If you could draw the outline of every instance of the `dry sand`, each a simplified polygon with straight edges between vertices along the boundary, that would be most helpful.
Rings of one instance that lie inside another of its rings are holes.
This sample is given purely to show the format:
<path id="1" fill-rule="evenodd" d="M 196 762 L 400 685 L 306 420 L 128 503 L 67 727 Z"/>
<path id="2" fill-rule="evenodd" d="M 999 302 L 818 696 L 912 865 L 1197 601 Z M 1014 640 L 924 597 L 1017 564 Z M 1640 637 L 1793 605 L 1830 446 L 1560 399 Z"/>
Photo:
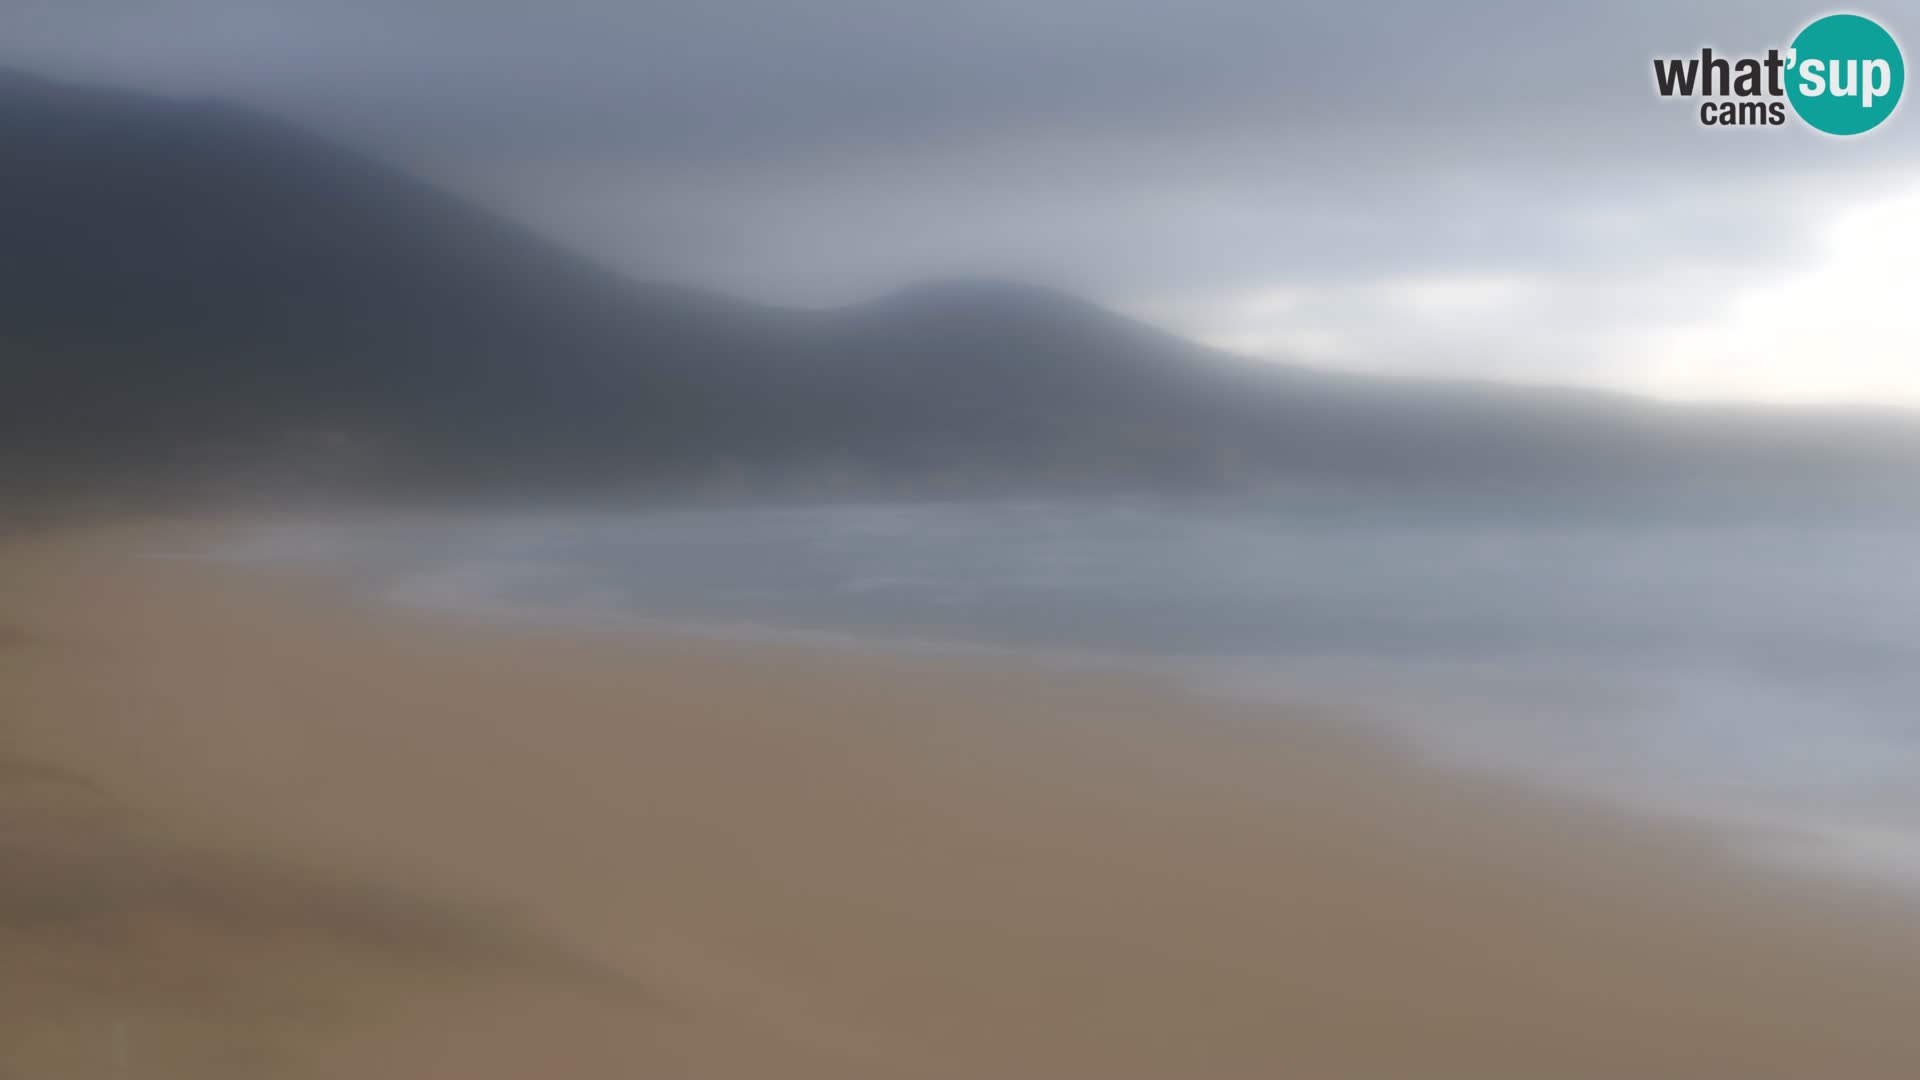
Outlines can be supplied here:
<path id="1" fill-rule="evenodd" d="M 1920 920 L 1909 900 L 1742 868 L 1717 855 L 1713 838 L 1414 766 L 1315 718 L 1200 702 L 1143 679 L 1067 677 L 1003 664 L 878 658 L 634 636 L 491 627 L 363 609 L 326 582 L 135 557 L 167 532 L 123 527 L 0 542 L 0 1076 L 1733 1077 L 1920 1076 Z"/>

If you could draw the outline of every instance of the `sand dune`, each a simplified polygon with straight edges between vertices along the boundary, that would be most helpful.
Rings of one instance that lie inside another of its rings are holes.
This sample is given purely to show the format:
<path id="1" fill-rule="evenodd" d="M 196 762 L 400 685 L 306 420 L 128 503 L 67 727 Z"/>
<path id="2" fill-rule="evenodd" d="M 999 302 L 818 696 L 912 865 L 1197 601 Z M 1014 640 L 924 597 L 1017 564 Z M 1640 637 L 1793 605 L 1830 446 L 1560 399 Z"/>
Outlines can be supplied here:
<path id="1" fill-rule="evenodd" d="M 133 557 L 168 542 L 167 530 L 116 528 L 9 539 L 0 552 L 0 1067 L 2 1076 L 420 1075 L 1259 1076 L 1908 1076 L 1920 1070 L 1920 950 L 1909 900 L 1738 867 L 1713 837 L 1420 768 L 1319 718 L 1197 701 L 1141 678 L 1075 678 L 998 663 L 874 658 L 619 635 L 494 627 L 365 610 L 330 583 Z"/>

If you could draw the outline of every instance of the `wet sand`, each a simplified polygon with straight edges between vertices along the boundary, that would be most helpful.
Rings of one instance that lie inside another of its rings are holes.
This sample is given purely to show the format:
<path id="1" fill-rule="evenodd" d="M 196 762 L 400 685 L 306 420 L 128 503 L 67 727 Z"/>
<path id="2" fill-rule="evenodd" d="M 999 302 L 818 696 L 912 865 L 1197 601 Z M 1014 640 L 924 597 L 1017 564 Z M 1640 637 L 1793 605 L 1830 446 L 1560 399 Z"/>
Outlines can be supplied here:
<path id="1" fill-rule="evenodd" d="M 1321 716 L 1194 699 L 1143 677 L 1077 677 L 1007 664 L 501 626 L 367 608 L 328 580 L 140 557 L 203 525 L 140 525 L 0 539 L 0 1076 L 727 1076 L 1904 1077 L 1920 1073 L 1920 910 L 1909 898 L 1740 866 L 1722 855 L 1721 838 L 1419 766 Z"/>

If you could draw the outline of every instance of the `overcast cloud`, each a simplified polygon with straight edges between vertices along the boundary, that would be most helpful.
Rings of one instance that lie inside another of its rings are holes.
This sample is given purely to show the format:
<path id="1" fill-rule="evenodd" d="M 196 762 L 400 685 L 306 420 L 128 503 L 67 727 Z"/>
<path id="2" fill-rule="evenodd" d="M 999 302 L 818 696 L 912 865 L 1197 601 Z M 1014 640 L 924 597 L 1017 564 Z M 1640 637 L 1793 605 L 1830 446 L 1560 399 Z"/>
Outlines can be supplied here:
<path id="1" fill-rule="evenodd" d="M 0 15 L 0 64 L 169 93 L 224 96 L 282 113 L 407 165 L 636 275 L 686 281 L 785 304 L 851 301 L 924 276 L 1005 273 L 1057 285 L 1236 351 L 1331 365 L 1607 386 L 1668 395 L 1920 403 L 1920 266 L 1920 121 L 1911 102 L 1868 137 L 1831 139 L 1802 128 L 1703 129 L 1691 104 L 1654 94 L 1649 60 L 1700 49 L 1761 55 L 1827 9 L 1770 0 L 1556 4 L 1188 2 L 813 0 L 529 4 L 181 2 L 12 1 Z M 1916 33 L 1898 11 L 1863 9 L 1899 35 Z"/>

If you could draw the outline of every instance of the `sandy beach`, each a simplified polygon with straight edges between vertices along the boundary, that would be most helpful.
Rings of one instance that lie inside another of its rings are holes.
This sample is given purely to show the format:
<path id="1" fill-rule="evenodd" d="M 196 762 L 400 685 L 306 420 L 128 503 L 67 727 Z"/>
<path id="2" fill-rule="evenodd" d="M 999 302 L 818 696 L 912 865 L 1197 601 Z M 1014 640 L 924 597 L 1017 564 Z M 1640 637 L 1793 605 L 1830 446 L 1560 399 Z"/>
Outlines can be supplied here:
<path id="1" fill-rule="evenodd" d="M 1719 838 L 1421 766 L 1322 717 L 1198 699 L 1145 678 L 1074 676 L 1009 664 L 495 625 L 369 608 L 326 579 L 143 557 L 205 527 L 164 524 L 33 533 L 0 540 L 0 1076 L 145 1076 L 1908 1077 L 1920 1072 L 1920 902 L 1738 864 Z"/>

